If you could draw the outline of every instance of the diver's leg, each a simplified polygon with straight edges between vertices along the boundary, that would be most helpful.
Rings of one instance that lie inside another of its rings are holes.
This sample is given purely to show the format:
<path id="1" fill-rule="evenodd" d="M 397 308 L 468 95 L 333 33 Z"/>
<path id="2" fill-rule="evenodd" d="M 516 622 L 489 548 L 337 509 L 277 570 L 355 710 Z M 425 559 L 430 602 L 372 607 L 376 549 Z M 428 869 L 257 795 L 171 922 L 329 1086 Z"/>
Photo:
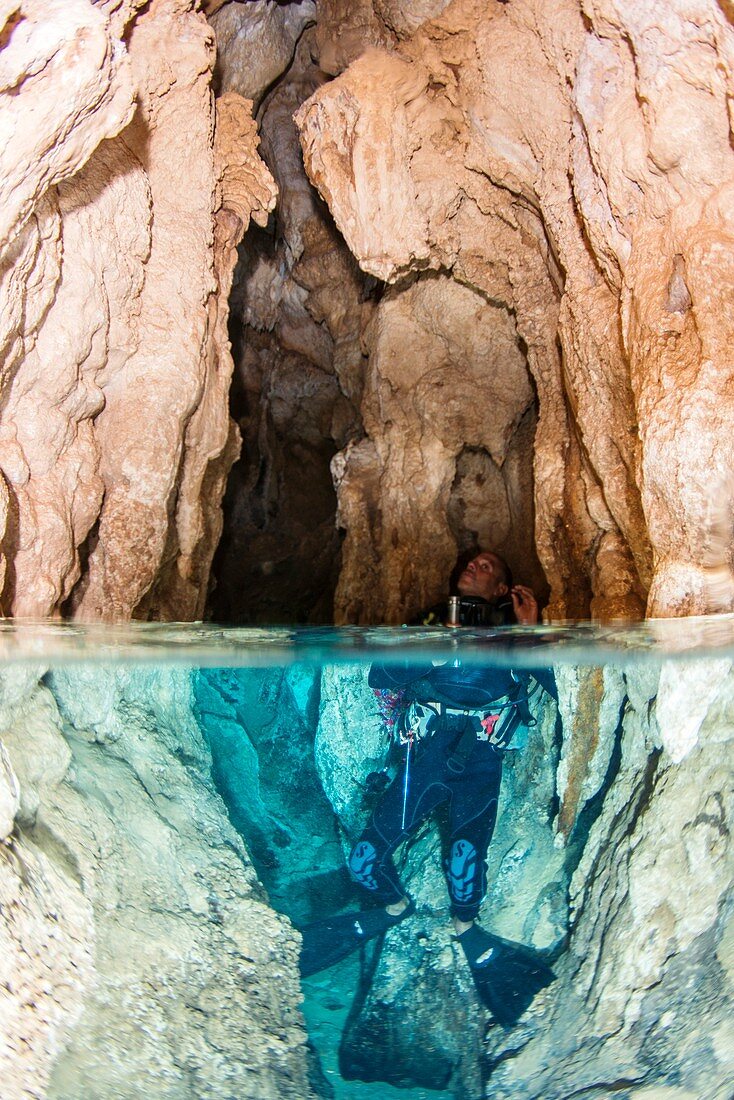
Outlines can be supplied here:
<path id="1" fill-rule="evenodd" d="M 463 772 L 451 781 L 450 826 L 449 850 L 445 868 L 454 926 L 458 934 L 468 931 L 477 915 L 486 892 L 486 854 L 495 827 L 502 768 L 501 755 L 488 745 L 478 743 Z"/>
<path id="2" fill-rule="evenodd" d="M 488 746 L 480 746 L 481 763 L 474 769 L 471 757 L 466 770 L 471 772 L 466 782 L 454 784 L 451 845 L 447 867 L 447 877 L 452 900 L 452 915 L 458 941 L 470 970 L 477 994 L 492 1013 L 496 1021 L 504 1027 L 513 1027 L 529 1007 L 538 992 L 551 983 L 555 976 L 548 959 L 544 954 L 522 944 L 504 939 L 485 930 L 475 920 L 486 891 L 486 856 L 496 819 L 501 776 L 501 756 L 494 761 L 483 758 Z"/>
<path id="3" fill-rule="evenodd" d="M 449 789 L 442 781 L 441 755 L 432 739 L 416 753 L 414 748 L 381 798 L 360 838 L 352 849 L 348 862 L 351 878 L 377 902 L 397 914 L 409 903 L 391 857 L 399 844 L 415 832 L 431 811 L 449 797 Z"/>

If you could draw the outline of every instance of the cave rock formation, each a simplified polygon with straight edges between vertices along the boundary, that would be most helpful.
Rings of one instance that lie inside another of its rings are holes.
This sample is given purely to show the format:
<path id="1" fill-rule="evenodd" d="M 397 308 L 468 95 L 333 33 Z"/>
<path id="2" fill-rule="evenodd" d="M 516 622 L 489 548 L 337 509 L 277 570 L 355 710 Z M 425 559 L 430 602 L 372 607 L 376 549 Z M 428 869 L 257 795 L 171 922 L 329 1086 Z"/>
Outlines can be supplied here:
<path id="1" fill-rule="evenodd" d="M 652 614 L 683 614 L 712 608 L 711 573 L 707 571 L 713 509 L 729 504 L 734 464 L 728 418 L 732 386 L 729 322 L 724 300 L 732 283 L 727 257 L 732 229 L 732 158 L 729 110 L 734 40 L 728 7 L 710 2 L 619 4 L 612 0 L 492 3 L 457 0 L 414 29 L 397 19 L 368 28 L 362 4 L 345 18 L 353 34 L 363 31 L 362 50 L 328 54 L 336 78 L 319 89 L 298 112 L 306 168 L 363 269 L 409 295 L 434 271 L 470 289 L 510 315 L 537 391 L 539 416 L 534 446 L 535 534 L 538 554 L 552 587 L 550 614 L 633 613 L 645 603 Z M 433 544 L 445 575 L 453 553 L 443 497 L 451 465 L 434 452 L 443 410 L 467 373 L 460 359 L 455 363 L 462 380 L 438 388 L 433 406 L 415 409 L 421 424 L 396 448 L 388 409 L 394 394 L 393 365 L 381 368 L 382 352 L 370 360 L 368 403 L 387 407 L 381 427 L 364 412 L 373 503 L 370 521 L 346 523 L 340 609 L 382 596 L 394 618 L 395 601 L 422 599 L 421 559 L 403 533 L 420 511 L 418 539 Z M 392 345 L 407 378 L 416 369 L 430 386 L 435 359 L 401 336 Z M 347 517 L 364 460 L 355 452 L 345 457 L 342 496 Z M 335 25 L 345 6 L 324 4 L 319 40 L 348 38 L 349 30 Z M 480 399 L 466 408 L 465 443 L 495 415 Z M 487 352 L 472 367 L 502 381 L 513 360 Z M 454 317 L 447 298 L 442 324 L 450 328 Z M 401 7 L 374 4 L 375 13 Z M 430 468 L 434 482 L 417 473 Z"/>
<path id="2" fill-rule="evenodd" d="M 69 1100 L 91 1095 L 107 1098 L 245 1096 L 302 1100 L 310 1091 L 296 967 L 298 944 L 293 928 L 267 904 L 247 851 L 211 781 L 212 759 L 194 714 L 193 682 L 187 669 L 95 665 L 54 670 L 36 667 L 5 668 L 0 685 L 0 911 L 0 1014 L 3 1022 L 0 1064 L 3 1098 L 46 1096 Z"/>
<path id="3" fill-rule="evenodd" d="M 548 616 L 678 614 L 731 608 L 732 385 L 730 321 L 732 9 L 723 1 L 490 0 L 239 2 L 176 0 L 7 0 L 2 6 L 2 149 L 0 494 L 2 611 L 20 615 L 69 614 L 84 618 L 197 618 L 205 613 L 227 474 L 245 442 L 230 488 L 212 612 L 229 619 L 331 619 L 342 621 L 398 621 L 441 595 L 458 552 L 491 542 L 548 601 Z"/>
<path id="4" fill-rule="evenodd" d="M 66 612 L 85 618 L 197 618 L 203 611 L 211 560 L 221 531 L 220 500 L 239 441 L 226 409 L 232 365 L 227 337 L 227 299 L 238 241 L 252 217 L 263 223 L 276 198 L 275 183 L 256 153 L 258 138 L 247 103 L 231 91 L 214 103 L 210 84 L 216 55 L 213 31 L 187 0 L 125 0 L 124 4 L 83 0 L 22 0 L 2 6 L 2 233 L 0 237 L 0 336 L 3 402 L 0 447 L 4 614 L 39 616 Z"/>

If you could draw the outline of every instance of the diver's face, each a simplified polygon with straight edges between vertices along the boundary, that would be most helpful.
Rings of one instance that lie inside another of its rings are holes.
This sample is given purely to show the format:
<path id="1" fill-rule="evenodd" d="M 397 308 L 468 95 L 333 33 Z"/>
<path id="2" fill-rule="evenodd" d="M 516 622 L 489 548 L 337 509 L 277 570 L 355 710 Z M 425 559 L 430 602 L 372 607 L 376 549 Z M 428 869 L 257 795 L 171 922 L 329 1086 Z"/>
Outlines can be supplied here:
<path id="1" fill-rule="evenodd" d="M 507 593 L 508 589 L 502 578 L 504 572 L 502 564 L 497 556 L 490 552 L 483 552 L 470 561 L 459 577 L 457 586 L 459 593 L 463 596 L 476 596 L 490 601 Z"/>

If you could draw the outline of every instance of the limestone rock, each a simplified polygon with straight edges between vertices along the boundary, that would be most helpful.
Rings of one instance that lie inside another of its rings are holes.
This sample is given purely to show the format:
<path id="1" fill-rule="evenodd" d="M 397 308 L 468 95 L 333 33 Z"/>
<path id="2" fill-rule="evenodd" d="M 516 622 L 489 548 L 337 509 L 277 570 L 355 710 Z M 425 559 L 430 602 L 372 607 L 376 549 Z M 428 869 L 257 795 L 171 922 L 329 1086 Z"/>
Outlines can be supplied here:
<path id="1" fill-rule="evenodd" d="M 386 54 L 368 54 L 354 63 L 339 82 L 333 82 L 320 91 L 316 104 L 312 101 L 298 112 L 295 120 L 301 131 L 306 169 L 323 198 L 328 202 L 336 223 L 364 270 L 378 278 L 392 282 L 407 271 L 429 267 L 430 253 L 427 222 L 415 200 L 415 188 L 408 166 L 415 150 L 412 105 L 420 103 L 429 80 L 427 71 Z M 385 148 L 384 134 L 391 134 L 390 144 Z M 375 68 L 379 68 L 379 83 L 375 78 Z"/>
<path id="2" fill-rule="evenodd" d="M 370 984 L 358 992 L 355 1008 L 350 1016 L 340 1047 L 340 1064 L 347 1079 L 384 1082 L 397 1088 L 441 1089 L 451 1096 L 481 1096 L 481 1034 L 477 1024 L 483 1015 L 474 993 L 472 980 L 462 962 L 460 948 L 453 942 L 445 916 L 436 917 L 421 911 L 415 917 L 389 932 Z"/>
<path id="3" fill-rule="evenodd" d="M 320 708 L 314 749 L 316 765 L 320 780 L 331 807 L 344 831 L 346 847 L 357 838 L 366 821 L 363 793 L 366 775 L 383 767 L 387 751 L 385 732 L 374 695 L 367 684 L 368 667 L 347 666 L 326 668 L 322 675 Z"/>
<path id="4" fill-rule="evenodd" d="M 339 473 L 340 524 L 348 530 L 342 553 L 343 568 L 336 597 L 337 621 L 405 621 L 446 594 L 446 583 L 456 558 L 456 545 L 448 521 L 452 493 L 463 469 L 458 464 L 470 449 L 498 472 L 500 498 L 507 492 L 501 471 L 509 454 L 512 441 L 533 398 L 525 361 L 519 352 L 513 322 L 507 311 L 488 303 L 482 295 L 444 276 L 422 278 L 403 291 L 389 292 L 378 306 L 370 330 L 370 365 L 362 405 L 365 428 L 374 442 L 374 468 L 366 478 L 357 464 L 346 482 L 346 469 Z M 476 526 L 498 551 L 521 548 L 517 569 L 533 562 L 529 512 L 524 510 L 525 538 L 518 522 L 510 523 L 506 504 L 504 510 L 483 515 Z M 367 455 L 365 443 L 345 456 L 347 469 Z M 351 512 L 361 513 L 365 520 L 357 527 L 352 525 Z M 529 477 L 528 451 L 518 460 Z M 457 525 L 462 536 L 466 521 L 463 515 Z M 352 505 L 347 495 L 352 491 L 358 495 Z"/>
<path id="5" fill-rule="evenodd" d="M 0 841 L 4 841 L 12 830 L 20 802 L 18 783 L 11 764 L 4 747 L 0 742 Z"/>
<path id="6" fill-rule="evenodd" d="M 208 234 L 202 234 L 202 218 L 211 219 L 214 205 L 214 173 L 209 105 L 208 68 L 213 63 L 211 34 L 205 23 L 171 8 L 153 9 L 136 22 L 129 46 L 137 84 L 143 94 L 143 103 L 126 134 L 126 144 L 140 163 L 150 195 L 150 252 L 138 302 L 138 326 L 146 338 L 120 363 L 105 398 L 104 408 L 95 421 L 95 434 L 103 454 L 100 469 L 105 495 L 85 578 L 75 600 L 77 614 L 87 617 L 129 618 L 152 585 L 163 556 L 177 553 L 177 532 L 169 520 L 179 479 L 184 433 L 203 393 L 206 361 L 202 346 L 207 327 L 207 298 L 216 289 Z M 180 37 L 186 25 L 187 52 L 180 53 L 174 76 L 161 70 L 160 60 Z M 125 426 L 142 418 L 144 408 L 156 409 L 155 431 L 130 440 Z M 170 257 L 183 251 L 192 278 L 185 297 L 178 293 L 179 272 Z M 171 175 L 186 172 L 186 188 L 170 190 Z M 192 147 L 202 150 L 201 160 L 192 157 Z"/>
<path id="7" fill-rule="evenodd" d="M 203 619 L 212 560 L 222 534 L 223 520 L 220 505 L 230 470 L 239 453 L 239 436 L 227 409 L 233 367 L 228 334 L 229 311 L 227 300 L 237 256 L 237 245 L 253 219 L 258 225 L 264 224 L 276 201 L 277 189 L 274 180 L 257 153 L 258 138 L 250 103 L 231 91 L 217 100 L 214 151 L 216 172 L 220 181 L 214 227 L 214 265 L 215 289 L 206 300 L 208 340 L 206 350 L 203 385 L 197 406 L 185 430 L 175 523 L 178 554 L 173 562 L 166 561 L 136 614 L 159 619 Z"/>
<path id="8" fill-rule="evenodd" d="M 257 126 L 252 116 L 252 103 L 245 100 L 236 92 L 228 92 L 217 99 L 216 106 L 215 154 L 222 188 L 222 207 L 237 215 L 242 224 L 242 233 L 246 233 L 251 217 L 260 226 L 265 226 L 270 211 L 275 207 L 278 192 L 275 182 L 257 152 L 259 141 Z"/>
<path id="9" fill-rule="evenodd" d="M 292 113 L 324 78 L 314 67 L 304 35 L 286 81 L 269 92 L 262 106 L 262 153 L 277 179 L 280 199 L 275 217 L 264 233 L 255 233 L 243 242 L 232 297 L 232 328 L 236 361 L 231 405 L 243 438 L 242 458 L 232 472 L 226 502 L 227 519 L 216 565 L 216 582 L 208 612 L 215 619 L 237 622 L 330 621 L 339 560 L 339 538 L 334 526 L 336 502 L 329 469 L 330 458 L 358 430 L 356 409 L 362 389 L 362 327 L 370 305 L 362 302 L 364 279 L 306 178 Z"/>
<path id="10" fill-rule="evenodd" d="M 47 687 L 37 687 L 3 714 L 3 742 L 20 784 L 20 803 L 15 832 L 0 869 L 3 950 L 4 1090 L 9 1097 L 35 1093 L 72 1098 L 90 1091 L 129 1098 L 144 1089 L 158 1096 L 220 1096 L 234 1092 L 264 1098 L 309 1096 L 295 970 L 296 939 L 290 927 L 264 903 L 245 850 L 209 780 L 210 759 L 194 719 L 188 670 L 110 668 L 99 665 L 54 671 Z"/>
<path id="11" fill-rule="evenodd" d="M 557 775 L 557 788 L 560 801 L 556 825 L 559 834 L 568 837 L 585 806 L 604 789 L 613 755 L 617 733 L 627 693 L 621 671 L 613 667 L 585 668 L 561 668 L 555 670 L 559 689 L 559 709 L 564 729 L 564 740 Z"/>
<path id="12" fill-rule="evenodd" d="M 710 545 L 709 496 L 728 493 L 734 461 L 724 420 L 731 380 L 723 349 L 727 336 L 716 294 L 731 281 L 720 244 L 728 239 L 731 160 L 726 92 L 731 67 L 732 30 L 719 6 L 709 3 L 640 6 L 633 14 L 612 3 L 565 0 L 551 8 L 524 1 L 489 6 L 461 0 L 392 39 L 391 5 L 379 5 L 383 31 L 355 13 L 348 33 L 361 35 L 361 47 L 328 69 L 342 74 L 315 93 L 297 114 L 307 170 L 364 270 L 392 282 L 434 267 L 484 290 L 511 312 L 538 393 L 539 415 L 534 448 L 536 544 L 551 587 L 550 615 L 636 615 L 644 604 L 656 615 L 704 611 L 711 606 L 711 568 L 726 572 L 726 600 L 731 600 L 731 557 L 701 565 L 701 548 Z M 349 563 L 340 582 L 354 609 L 366 599 Z M 404 487 L 404 513 L 423 506 L 424 484 Z M 390 509 L 388 484 L 378 483 L 375 514 Z M 317 39 L 340 9 L 328 4 Z M 382 604 L 394 599 L 392 582 L 382 584 Z M 381 557 L 405 554 L 401 538 Z M 417 460 L 421 431 L 407 445 Z M 667 70 L 660 63 L 661 53 L 676 59 Z M 686 78 L 693 70 L 701 74 L 694 89 Z"/>
<path id="13" fill-rule="evenodd" d="M 319 17 L 315 31 L 315 45 L 319 66 L 323 72 L 333 76 L 343 71 L 370 46 L 389 46 L 395 39 L 395 35 L 387 28 L 377 12 L 374 0 L 328 0 L 327 4 L 319 4 Z"/>
<path id="14" fill-rule="evenodd" d="M 316 6 L 312 0 L 301 0 L 297 3 L 280 5 L 261 0 L 246 2 L 231 0 L 226 6 L 219 4 L 213 9 L 209 4 L 210 22 L 217 36 L 218 52 L 218 69 L 222 92 L 233 90 L 247 98 L 259 101 L 265 91 L 285 71 L 293 57 L 296 44 L 305 26 L 314 21 Z"/>
<path id="15" fill-rule="evenodd" d="M 721 1100 L 731 1091 L 734 1067 L 721 1045 L 727 1030 L 729 912 L 725 899 L 731 890 L 732 864 L 728 834 L 732 810 L 728 789 L 727 749 L 719 737 L 731 738 L 732 675 L 721 681 L 719 698 L 702 724 L 695 748 L 679 763 L 659 748 L 654 696 L 632 667 L 624 673 L 631 690 L 621 725 L 619 756 L 599 812 L 592 825 L 571 884 L 571 931 L 568 954 L 559 959 L 554 993 L 537 1028 L 528 1034 L 520 1057 L 502 1058 L 510 1049 L 497 1034 L 490 1036 L 488 1049 L 493 1095 L 510 1098 L 518 1093 L 561 1100 L 572 1089 L 584 1088 L 590 1096 L 607 1096 L 610 1080 L 634 1081 L 643 1097 L 649 1089 L 680 1087 L 689 1096 L 708 1095 Z M 661 677 L 674 677 L 675 665 L 663 666 Z"/>
<path id="16" fill-rule="evenodd" d="M 232 822 L 246 840 L 253 863 L 274 907 L 302 926 L 323 911 L 333 911 L 345 903 L 345 878 L 340 840 L 331 808 L 320 784 L 314 750 L 315 719 L 318 709 L 320 671 L 294 666 L 287 669 L 201 669 L 195 679 L 196 714 L 212 753 L 214 778 L 227 806 Z"/>
<path id="17" fill-rule="evenodd" d="M 407 37 L 413 33 L 425 22 L 437 16 L 447 7 L 450 0 L 407 0 L 376 0 L 375 9 L 384 25 L 393 31 L 399 39 Z"/>
<path id="18" fill-rule="evenodd" d="M 3 183 L 3 212 L 0 221 L 0 238 L 3 253 L 12 244 L 47 191 L 82 167 L 101 140 L 117 134 L 132 117 L 134 89 L 128 59 L 110 38 L 104 15 L 85 0 L 24 0 L 16 5 L 5 4 L 1 13 L 4 43 L 0 79 L 3 102 L 3 133 L 0 173 Z"/>
<path id="19" fill-rule="evenodd" d="M 273 181 L 256 155 L 257 135 L 247 107 L 229 97 L 221 106 L 216 151 L 210 82 L 214 62 L 213 35 L 204 18 L 180 0 L 90 4 L 86 1 L 26 0 L 5 14 L 3 118 L 18 134 L 3 144 L 5 213 L 0 271 L 3 414 L 0 426 L 0 463 L 9 505 L 5 508 L 3 612 L 39 616 L 63 612 L 89 618 L 194 617 L 203 613 L 211 561 L 221 528 L 220 502 L 238 441 L 226 410 L 230 372 L 226 303 L 237 242 L 252 216 L 261 222 L 276 201 Z"/>

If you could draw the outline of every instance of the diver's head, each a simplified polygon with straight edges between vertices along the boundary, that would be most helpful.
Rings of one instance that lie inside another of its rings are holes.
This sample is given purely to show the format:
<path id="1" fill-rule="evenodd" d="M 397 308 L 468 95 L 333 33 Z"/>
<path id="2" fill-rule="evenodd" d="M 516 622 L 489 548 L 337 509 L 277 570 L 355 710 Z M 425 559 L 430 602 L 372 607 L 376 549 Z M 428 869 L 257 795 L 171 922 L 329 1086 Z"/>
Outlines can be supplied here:
<path id="1" fill-rule="evenodd" d="M 461 596 L 473 596 L 492 601 L 508 594 L 512 588 L 513 582 L 511 571 L 506 562 L 497 554 L 491 551 L 482 551 L 471 560 L 460 575 L 456 586 Z"/>

